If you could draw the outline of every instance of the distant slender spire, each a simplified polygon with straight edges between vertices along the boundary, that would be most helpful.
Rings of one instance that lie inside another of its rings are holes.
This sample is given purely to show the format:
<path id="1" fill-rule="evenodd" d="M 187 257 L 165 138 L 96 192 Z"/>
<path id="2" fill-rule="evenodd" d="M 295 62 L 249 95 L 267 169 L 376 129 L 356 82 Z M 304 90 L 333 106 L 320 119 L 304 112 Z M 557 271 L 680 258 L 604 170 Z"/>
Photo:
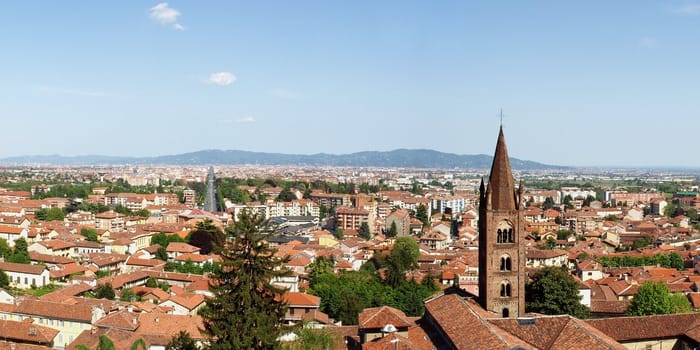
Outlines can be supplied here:
<path id="1" fill-rule="evenodd" d="M 490 203 L 493 210 L 516 210 L 515 195 L 515 188 L 506 145 L 502 125 L 499 134 L 489 180 L 487 192 L 490 192 Z"/>

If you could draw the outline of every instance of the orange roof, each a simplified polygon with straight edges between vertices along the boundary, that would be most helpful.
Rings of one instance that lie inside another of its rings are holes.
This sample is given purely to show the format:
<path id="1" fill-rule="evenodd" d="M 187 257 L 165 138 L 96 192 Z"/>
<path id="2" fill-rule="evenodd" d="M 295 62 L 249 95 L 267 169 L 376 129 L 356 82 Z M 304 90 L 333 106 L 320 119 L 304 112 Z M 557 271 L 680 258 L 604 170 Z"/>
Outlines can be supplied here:
<path id="1" fill-rule="evenodd" d="M 316 296 L 310 295 L 305 293 L 295 292 L 288 292 L 284 294 L 284 299 L 289 306 L 300 306 L 316 308 L 320 307 L 320 298 Z"/>

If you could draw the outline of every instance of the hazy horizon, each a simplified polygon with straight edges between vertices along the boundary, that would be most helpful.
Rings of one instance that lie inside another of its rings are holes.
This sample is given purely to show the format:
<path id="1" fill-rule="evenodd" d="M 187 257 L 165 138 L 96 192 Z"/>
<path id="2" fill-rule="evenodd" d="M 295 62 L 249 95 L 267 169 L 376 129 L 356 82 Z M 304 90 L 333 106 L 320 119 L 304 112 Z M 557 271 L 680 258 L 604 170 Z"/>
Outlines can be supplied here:
<path id="1" fill-rule="evenodd" d="M 685 130 L 700 130 L 700 98 L 696 82 L 700 81 L 700 1 L 636 2 L 591 1 L 580 3 L 537 1 L 518 3 L 479 2 L 361 1 L 339 3 L 322 1 L 246 3 L 229 2 L 131 1 L 111 3 L 9 2 L 0 3 L 0 43 L 4 48 L 0 63 L 0 115 L 5 133 L 0 140 L 0 158 L 33 154 L 153 156 L 212 149 L 299 154 L 348 154 L 364 150 L 429 149 L 447 153 L 492 155 L 500 123 L 499 110 L 503 108 L 503 122 L 510 157 L 553 165 L 623 167 L 700 167 L 700 162 L 686 155 L 700 146 L 700 138 L 682 136 Z"/>

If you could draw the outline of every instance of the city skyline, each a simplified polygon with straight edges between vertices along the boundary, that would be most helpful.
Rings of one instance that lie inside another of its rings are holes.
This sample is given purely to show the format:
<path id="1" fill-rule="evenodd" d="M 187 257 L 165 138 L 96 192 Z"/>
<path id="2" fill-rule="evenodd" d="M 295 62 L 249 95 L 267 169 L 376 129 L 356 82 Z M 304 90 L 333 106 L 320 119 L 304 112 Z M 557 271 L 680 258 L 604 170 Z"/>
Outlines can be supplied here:
<path id="1" fill-rule="evenodd" d="M 0 111 L 6 132 L 0 143 L 0 157 L 48 154 L 74 155 L 155 156 L 215 149 L 296 154 L 334 154 L 401 149 L 429 149 L 456 154 L 490 154 L 503 107 L 505 131 L 512 157 L 548 164 L 574 166 L 648 167 L 665 166 L 700 167 L 700 163 L 685 155 L 700 145 L 695 137 L 680 138 L 681 131 L 700 129 L 698 89 L 700 52 L 700 2 L 589 2 L 578 4 L 537 1 L 525 3 L 399 2 L 358 2 L 338 4 L 315 1 L 300 3 L 272 2 L 266 4 L 166 2 L 75 3 L 71 8 L 59 3 L 31 2 L 0 4 L 0 42 L 6 50 L 0 61 Z M 671 142 L 671 136 L 687 142 Z"/>

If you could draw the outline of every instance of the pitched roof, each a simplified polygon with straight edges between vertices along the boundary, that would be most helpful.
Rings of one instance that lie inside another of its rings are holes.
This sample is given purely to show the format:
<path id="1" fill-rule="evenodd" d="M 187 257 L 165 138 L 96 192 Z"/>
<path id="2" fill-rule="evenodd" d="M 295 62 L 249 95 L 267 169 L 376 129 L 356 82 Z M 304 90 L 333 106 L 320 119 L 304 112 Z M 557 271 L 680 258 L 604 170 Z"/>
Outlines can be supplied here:
<path id="1" fill-rule="evenodd" d="M 14 310 L 15 313 L 28 315 L 41 316 L 54 319 L 76 321 L 86 323 L 91 323 L 92 319 L 92 308 L 102 305 L 105 309 L 109 309 L 111 302 L 104 300 L 96 300 L 80 299 L 80 301 L 72 303 L 43 301 L 43 300 L 24 299 L 20 301 Z"/>
<path id="2" fill-rule="evenodd" d="M 286 292 L 284 295 L 284 299 L 289 306 L 298 306 L 313 307 L 317 308 L 320 307 L 320 298 L 316 296 L 310 295 L 305 293 L 295 292 Z"/>
<path id="3" fill-rule="evenodd" d="M 466 300 L 455 294 L 447 294 L 426 302 L 426 312 L 435 322 L 440 331 L 445 335 L 454 349 L 473 349 L 477 348 L 490 349 L 510 349 L 516 346 L 527 346 L 526 342 L 517 339 L 500 330 L 495 326 L 488 323 L 478 315 L 474 307 L 468 304 L 474 301 Z"/>
<path id="4" fill-rule="evenodd" d="M 4 262 L 0 262 L 0 270 L 8 272 L 14 272 L 34 275 L 38 275 L 42 274 L 46 270 L 47 270 L 46 266 L 42 265 L 35 265 L 14 263 Z"/>
<path id="5" fill-rule="evenodd" d="M 402 311 L 389 306 L 383 306 L 379 307 L 369 308 L 363 310 L 358 316 L 360 328 L 367 329 L 371 329 L 382 328 L 388 324 L 392 324 L 397 328 L 405 328 L 409 327 L 413 324 Z"/>
<path id="6" fill-rule="evenodd" d="M 133 331 L 137 329 L 139 325 L 138 320 L 138 314 L 130 311 L 127 309 L 123 309 L 123 310 L 107 315 L 96 322 L 95 325 L 99 327 L 108 328 L 113 328 L 131 331 Z"/>
<path id="7" fill-rule="evenodd" d="M 491 319 L 489 322 L 496 325 L 507 332 L 514 335 L 539 349 L 616 349 L 625 350 L 625 347 L 595 328 L 582 321 L 567 315 L 560 316 L 540 316 L 531 319 L 534 324 L 522 324 L 516 319 Z"/>
<path id="8" fill-rule="evenodd" d="M 584 321 L 619 342 L 646 339 L 652 339 L 678 337 L 684 334 L 691 324 L 700 320 L 700 314 L 692 313 L 687 314 L 656 315 L 652 316 L 628 317 L 620 317 L 600 319 L 593 319 Z"/>
<path id="9" fill-rule="evenodd" d="M 166 251 L 169 252 L 188 253 L 192 253 L 197 252 L 201 250 L 200 248 L 183 242 L 170 242 L 166 248 Z"/>
<path id="10" fill-rule="evenodd" d="M 203 303 L 205 300 L 204 296 L 197 294 L 182 294 L 178 295 L 171 296 L 168 300 L 185 308 L 191 311 L 193 310 Z"/>
<path id="11" fill-rule="evenodd" d="M 51 328 L 33 324 L 33 320 L 20 322 L 21 321 L 0 320 L 0 333 L 2 336 L 3 340 L 22 342 L 28 342 L 48 345 L 53 344 L 54 338 L 58 335 L 59 331 Z"/>

